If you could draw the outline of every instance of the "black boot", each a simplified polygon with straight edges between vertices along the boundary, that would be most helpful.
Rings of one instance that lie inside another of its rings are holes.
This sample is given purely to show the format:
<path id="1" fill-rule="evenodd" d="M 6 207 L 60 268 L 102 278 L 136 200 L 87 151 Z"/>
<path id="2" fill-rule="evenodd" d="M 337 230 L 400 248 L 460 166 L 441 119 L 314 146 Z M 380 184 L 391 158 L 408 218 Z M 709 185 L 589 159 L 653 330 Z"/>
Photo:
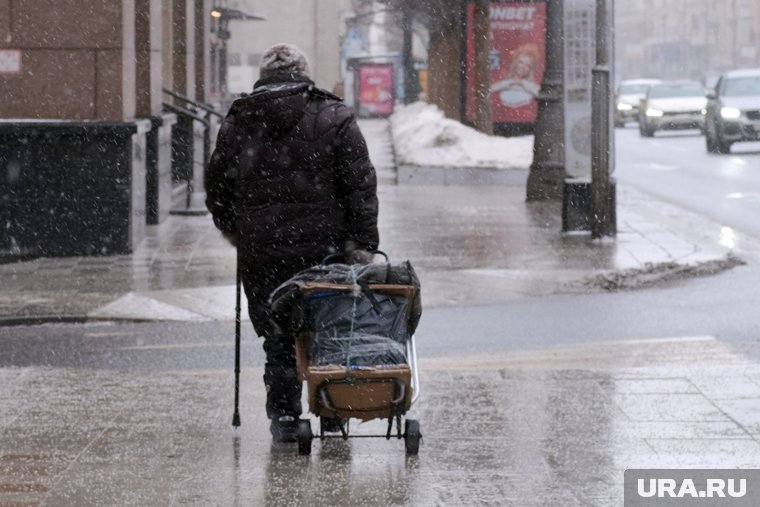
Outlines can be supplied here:
<path id="1" fill-rule="evenodd" d="M 270 430 L 274 441 L 279 442 L 297 442 L 296 432 L 298 423 L 298 415 L 283 415 L 271 419 Z"/>

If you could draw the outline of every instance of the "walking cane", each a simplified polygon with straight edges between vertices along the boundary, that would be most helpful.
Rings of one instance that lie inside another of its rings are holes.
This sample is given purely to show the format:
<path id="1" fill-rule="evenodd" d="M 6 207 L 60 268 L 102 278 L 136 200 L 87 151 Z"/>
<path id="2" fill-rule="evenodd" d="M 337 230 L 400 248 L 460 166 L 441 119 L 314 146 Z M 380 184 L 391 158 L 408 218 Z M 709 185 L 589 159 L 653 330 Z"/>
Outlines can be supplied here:
<path id="1" fill-rule="evenodd" d="M 240 367 L 240 355 L 241 307 L 241 278 L 239 254 L 236 261 L 236 286 L 235 329 L 235 366 L 234 370 L 235 376 L 234 399 L 234 411 L 232 423 L 233 427 L 239 427 L 241 424 L 239 410 L 239 389 Z"/>

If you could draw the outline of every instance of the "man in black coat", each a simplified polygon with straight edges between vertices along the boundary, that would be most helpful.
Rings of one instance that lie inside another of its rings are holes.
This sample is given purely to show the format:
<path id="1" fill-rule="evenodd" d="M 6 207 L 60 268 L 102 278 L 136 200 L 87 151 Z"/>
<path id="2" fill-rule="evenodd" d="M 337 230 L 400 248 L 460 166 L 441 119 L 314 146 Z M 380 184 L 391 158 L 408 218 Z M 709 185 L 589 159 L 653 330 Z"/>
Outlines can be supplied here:
<path id="1" fill-rule="evenodd" d="M 266 360 L 264 379 L 267 395 L 266 409 L 274 439 L 292 442 L 300 412 L 301 381 L 296 376 L 294 341 L 274 322 L 268 300 L 272 291 L 299 271 L 318 264 L 329 254 L 342 253 L 348 263 L 367 263 L 378 246 L 376 176 L 368 155 L 366 144 L 352 111 L 337 97 L 315 86 L 309 77 L 309 65 L 301 51 L 289 44 L 276 44 L 262 55 L 259 80 L 255 83 L 253 93 L 234 102 L 220 129 L 215 150 L 205 173 L 206 204 L 223 235 L 237 248 L 243 284 L 249 304 L 249 314 L 257 334 L 264 337 Z"/>

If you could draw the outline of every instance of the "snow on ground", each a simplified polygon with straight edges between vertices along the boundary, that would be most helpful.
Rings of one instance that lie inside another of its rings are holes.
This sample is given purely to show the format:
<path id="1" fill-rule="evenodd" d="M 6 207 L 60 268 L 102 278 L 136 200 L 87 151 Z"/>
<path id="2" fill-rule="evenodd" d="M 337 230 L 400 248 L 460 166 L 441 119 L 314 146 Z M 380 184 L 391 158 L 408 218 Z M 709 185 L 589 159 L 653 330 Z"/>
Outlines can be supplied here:
<path id="1" fill-rule="evenodd" d="M 395 148 L 397 164 L 433 167 L 487 167 L 505 169 L 528 168 L 532 162 L 533 150 L 533 135 L 508 138 L 483 134 L 454 120 L 445 117 L 442 111 L 434 105 L 421 102 L 416 102 L 407 106 L 396 107 L 396 111 L 390 118 L 391 129 Z"/>

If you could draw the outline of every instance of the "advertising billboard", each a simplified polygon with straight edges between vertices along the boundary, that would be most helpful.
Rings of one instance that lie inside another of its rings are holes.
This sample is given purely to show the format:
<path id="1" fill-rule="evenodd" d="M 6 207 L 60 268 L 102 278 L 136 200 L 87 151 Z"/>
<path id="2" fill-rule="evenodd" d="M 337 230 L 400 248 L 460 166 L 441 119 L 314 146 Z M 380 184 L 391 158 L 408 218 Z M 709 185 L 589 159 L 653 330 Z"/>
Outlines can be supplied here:
<path id="1" fill-rule="evenodd" d="M 545 64 L 545 35 L 546 11 L 544 3 L 508 2 L 496 2 L 490 4 L 489 51 L 491 117 L 494 123 L 534 123 L 537 115 L 537 97 L 543 76 Z M 475 120 L 473 83 L 475 54 L 473 19 L 475 6 L 471 2 L 467 7 L 467 115 L 470 120 Z"/>
<path id="2" fill-rule="evenodd" d="M 393 114 L 394 92 L 393 64 L 364 64 L 359 66 L 359 115 L 364 117 L 369 116 L 388 116 Z"/>

